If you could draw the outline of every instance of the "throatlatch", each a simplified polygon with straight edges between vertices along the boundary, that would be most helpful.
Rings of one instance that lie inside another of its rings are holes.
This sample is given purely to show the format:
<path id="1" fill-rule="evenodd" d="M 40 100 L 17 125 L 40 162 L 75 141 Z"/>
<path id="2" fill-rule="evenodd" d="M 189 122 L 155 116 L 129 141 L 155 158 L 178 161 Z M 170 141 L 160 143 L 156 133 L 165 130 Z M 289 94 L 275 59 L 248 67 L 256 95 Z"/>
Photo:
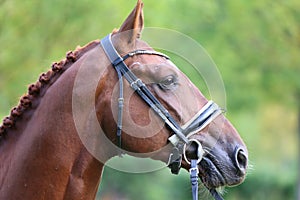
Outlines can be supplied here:
<path id="1" fill-rule="evenodd" d="M 202 158 L 204 151 L 199 141 L 188 138 L 200 131 L 222 113 L 222 109 L 217 104 L 212 101 L 210 101 L 190 120 L 184 125 L 180 126 L 159 101 L 150 91 L 142 81 L 138 78 L 135 75 L 124 62 L 126 59 L 135 55 L 154 55 L 164 57 L 165 59 L 169 59 L 169 57 L 162 53 L 154 51 L 144 50 L 136 50 L 125 55 L 126 56 L 121 57 L 113 46 L 111 39 L 111 33 L 101 40 L 101 45 L 117 73 L 119 81 L 119 88 L 118 108 L 117 131 L 118 144 L 121 149 L 121 145 L 122 122 L 124 101 L 123 92 L 123 82 L 122 75 L 127 80 L 131 87 L 165 123 L 168 128 L 174 133 L 168 140 L 173 144 L 174 148 L 170 155 L 168 165 L 171 169 L 171 173 L 178 174 L 181 166 L 182 156 L 191 165 L 190 172 L 193 193 L 193 200 L 198 200 L 198 165 Z M 186 153 L 186 146 L 192 143 L 197 143 L 196 158 L 194 159 L 188 160 Z M 210 190 L 211 194 L 215 194 L 220 195 L 214 190 Z"/>

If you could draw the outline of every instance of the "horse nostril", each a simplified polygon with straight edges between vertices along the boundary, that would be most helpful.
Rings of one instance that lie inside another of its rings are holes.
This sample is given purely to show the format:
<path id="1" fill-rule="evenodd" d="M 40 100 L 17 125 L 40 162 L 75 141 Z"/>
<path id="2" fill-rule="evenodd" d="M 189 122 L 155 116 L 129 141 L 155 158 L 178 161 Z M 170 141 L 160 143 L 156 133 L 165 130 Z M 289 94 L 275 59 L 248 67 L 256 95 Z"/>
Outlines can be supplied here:
<path id="1" fill-rule="evenodd" d="M 236 152 L 235 153 L 235 163 L 240 173 L 244 175 L 246 173 L 248 160 L 246 153 L 242 148 L 237 148 Z"/>

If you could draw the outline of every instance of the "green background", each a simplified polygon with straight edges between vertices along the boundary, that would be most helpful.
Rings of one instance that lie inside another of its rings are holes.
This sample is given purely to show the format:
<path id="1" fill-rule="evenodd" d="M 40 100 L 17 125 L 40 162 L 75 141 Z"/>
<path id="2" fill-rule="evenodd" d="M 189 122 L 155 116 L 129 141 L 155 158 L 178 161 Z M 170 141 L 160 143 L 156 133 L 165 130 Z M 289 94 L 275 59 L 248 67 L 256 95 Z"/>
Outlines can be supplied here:
<path id="1" fill-rule="evenodd" d="M 169 0 L 154 1 L 144 0 L 145 26 L 170 28 L 190 36 L 205 48 L 218 67 L 225 85 L 227 98 L 227 116 L 239 131 L 249 149 L 251 169 L 245 182 L 241 186 L 225 189 L 224 198 L 229 200 L 242 199 L 270 199 L 274 200 L 289 199 L 297 199 L 298 161 L 298 128 L 300 92 L 300 1 L 296 0 L 277 1 L 271 0 L 235 0 L 223 1 L 219 0 L 205 1 L 187 0 L 183 1 Z M 39 74 L 49 69 L 53 61 L 61 60 L 67 51 L 75 49 L 78 44 L 82 46 L 92 40 L 101 38 L 121 24 L 135 5 L 135 0 L 96 1 L 86 0 L 63 1 L 59 0 L 0 0 L 0 118 L 8 115 L 10 109 L 17 104 L 20 96 L 26 92 L 29 84 L 36 81 Z M 139 174 L 130 174 L 106 168 L 104 174 L 98 197 L 100 199 L 147 199 L 151 200 L 162 199 L 191 199 L 188 173 L 183 171 L 179 176 L 174 176 L 166 169 L 151 173 Z M 200 189 L 201 199 L 211 199 L 204 189 Z M 192 80 L 194 74 L 187 74 Z"/>

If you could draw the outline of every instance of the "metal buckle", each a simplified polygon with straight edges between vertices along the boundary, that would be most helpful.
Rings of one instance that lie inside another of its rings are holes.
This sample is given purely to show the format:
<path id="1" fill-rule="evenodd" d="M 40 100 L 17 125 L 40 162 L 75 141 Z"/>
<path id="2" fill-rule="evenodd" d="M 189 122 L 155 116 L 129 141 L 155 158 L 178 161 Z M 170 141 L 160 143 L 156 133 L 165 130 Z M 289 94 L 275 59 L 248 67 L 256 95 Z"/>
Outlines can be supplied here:
<path id="1" fill-rule="evenodd" d="M 197 148 L 197 153 L 196 151 L 197 157 L 197 164 L 202 160 L 203 156 L 204 152 L 205 153 L 200 142 L 198 140 L 194 139 L 190 139 L 188 144 L 192 144 L 190 143 L 194 142 L 196 143 L 198 147 Z M 186 150 L 187 144 L 184 144 L 183 151 L 183 156 L 185 161 L 189 164 L 191 164 L 191 163 L 188 159 L 186 155 Z"/>
<path id="2" fill-rule="evenodd" d="M 181 166 L 182 159 L 182 155 L 180 154 L 180 150 L 176 147 L 174 147 L 171 154 L 170 153 L 169 160 L 167 166 L 171 169 L 171 173 L 174 174 L 178 174 L 180 170 Z"/>

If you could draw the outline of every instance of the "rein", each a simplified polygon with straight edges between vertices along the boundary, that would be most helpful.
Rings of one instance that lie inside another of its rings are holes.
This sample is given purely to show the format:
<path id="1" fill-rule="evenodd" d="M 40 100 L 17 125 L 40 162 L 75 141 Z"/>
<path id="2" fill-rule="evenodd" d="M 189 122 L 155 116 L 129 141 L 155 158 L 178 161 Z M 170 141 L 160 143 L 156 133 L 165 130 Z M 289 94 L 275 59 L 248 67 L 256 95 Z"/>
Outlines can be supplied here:
<path id="1" fill-rule="evenodd" d="M 131 87 L 165 123 L 168 128 L 172 131 L 173 135 L 168 139 L 172 144 L 174 146 L 172 152 L 169 157 L 168 167 L 170 167 L 173 174 L 178 174 L 181 167 L 182 158 L 184 158 L 187 163 L 191 165 L 190 172 L 193 200 L 198 200 L 198 175 L 199 171 L 197 166 L 200 162 L 204 154 L 204 151 L 199 141 L 189 138 L 204 128 L 218 116 L 222 113 L 222 109 L 217 104 L 210 100 L 192 119 L 182 126 L 180 126 L 159 101 L 150 91 L 142 81 L 138 78 L 135 75 L 124 62 L 128 58 L 137 55 L 154 55 L 169 59 L 169 57 L 162 53 L 154 51 L 144 50 L 136 50 L 125 55 L 126 56 L 121 57 L 113 46 L 111 39 L 111 33 L 101 40 L 101 45 L 110 61 L 117 73 L 119 81 L 118 115 L 117 124 L 117 131 L 118 145 L 121 149 L 122 144 L 121 141 L 123 110 L 124 105 L 123 86 L 123 82 L 122 75 L 127 80 Z M 186 146 L 193 143 L 197 145 L 196 158 L 189 160 L 186 155 Z M 209 189 L 210 192 L 216 200 L 222 200 L 222 198 L 215 189 Z"/>

